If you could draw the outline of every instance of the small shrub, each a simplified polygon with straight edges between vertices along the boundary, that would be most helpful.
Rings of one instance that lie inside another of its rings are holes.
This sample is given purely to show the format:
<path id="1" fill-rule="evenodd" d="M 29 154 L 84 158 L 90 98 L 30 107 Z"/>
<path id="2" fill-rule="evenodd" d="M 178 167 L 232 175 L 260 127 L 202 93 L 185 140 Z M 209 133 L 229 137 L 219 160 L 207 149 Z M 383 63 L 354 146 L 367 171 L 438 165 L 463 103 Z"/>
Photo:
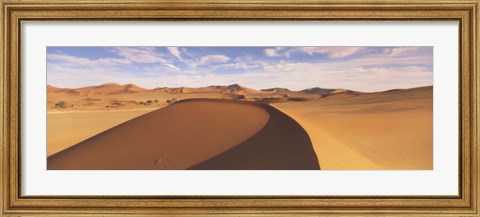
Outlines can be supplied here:
<path id="1" fill-rule="evenodd" d="M 65 101 L 59 101 L 59 102 L 55 104 L 55 108 L 59 108 L 63 109 L 67 107 L 67 105 Z"/>
<path id="2" fill-rule="evenodd" d="M 112 105 L 115 106 L 123 106 L 124 104 L 124 103 L 117 101 L 112 102 Z"/>
<path id="3" fill-rule="evenodd" d="M 175 98 L 171 98 L 173 99 L 169 99 L 165 101 L 169 104 L 173 104 L 177 102 L 178 100 Z"/>

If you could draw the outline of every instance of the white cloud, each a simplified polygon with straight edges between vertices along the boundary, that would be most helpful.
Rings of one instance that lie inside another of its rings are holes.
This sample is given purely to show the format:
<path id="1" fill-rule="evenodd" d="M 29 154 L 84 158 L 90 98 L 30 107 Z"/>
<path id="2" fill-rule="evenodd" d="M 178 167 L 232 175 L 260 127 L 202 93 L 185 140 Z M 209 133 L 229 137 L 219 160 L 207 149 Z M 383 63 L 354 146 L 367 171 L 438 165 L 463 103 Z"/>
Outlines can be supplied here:
<path id="1" fill-rule="evenodd" d="M 227 63 L 223 64 L 215 65 L 211 67 L 212 70 L 225 69 L 244 69 L 246 70 L 254 68 L 261 68 L 261 66 L 257 64 L 253 63 L 245 63 L 237 62 L 235 63 Z"/>
<path id="2" fill-rule="evenodd" d="M 178 48 L 179 47 L 167 47 L 167 49 L 172 55 L 176 57 L 180 60 L 182 60 L 181 54 Z"/>
<path id="3" fill-rule="evenodd" d="M 399 48 L 395 48 L 387 49 L 386 52 L 390 53 L 391 56 L 400 56 L 408 54 L 418 50 L 418 47 L 397 47 Z"/>
<path id="4" fill-rule="evenodd" d="M 180 68 L 172 64 L 168 64 L 169 63 L 165 64 L 162 64 L 163 67 L 169 70 L 175 71 L 179 71 L 180 69 Z"/>
<path id="5" fill-rule="evenodd" d="M 177 47 L 167 47 L 167 49 L 169 52 L 171 54 L 176 57 L 179 61 L 187 65 L 189 69 L 196 69 L 199 64 L 192 55 L 188 52 L 186 48 L 182 48 L 180 49 Z M 183 55 L 184 57 L 181 56 Z"/>
<path id="6" fill-rule="evenodd" d="M 264 52 L 266 55 L 266 56 L 271 57 L 275 57 L 280 55 L 276 53 L 278 52 L 274 49 L 265 49 Z"/>
<path id="7" fill-rule="evenodd" d="M 200 65 L 204 65 L 212 63 L 224 63 L 229 61 L 230 59 L 231 58 L 225 55 L 208 55 L 203 57 L 198 61 L 199 66 Z"/>
<path id="8" fill-rule="evenodd" d="M 432 85 L 433 81 L 432 65 L 433 58 L 429 49 L 383 48 L 363 51 L 357 47 L 353 49 L 341 49 L 328 47 L 321 50 L 316 47 L 298 48 L 282 49 L 280 55 L 298 52 L 315 54 L 321 52 L 331 59 L 310 61 L 296 61 L 292 59 L 284 58 L 280 60 L 267 58 L 261 53 L 262 58 L 254 57 L 248 55 L 237 57 L 233 59 L 225 55 L 208 55 L 198 59 L 191 57 L 183 48 L 178 50 L 185 64 L 176 65 L 168 62 L 161 62 L 157 64 L 137 65 L 128 56 L 138 51 L 122 50 L 122 58 L 106 58 L 93 60 L 61 54 L 47 54 L 48 60 L 55 60 L 48 63 L 47 67 L 48 75 L 48 84 L 64 87 L 76 87 L 94 85 L 111 82 L 122 83 L 134 83 L 142 87 L 151 88 L 163 86 L 175 87 L 182 86 L 196 87 L 214 85 L 225 85 L 235 83 L 258 89 L 274 87 L 283 87 L 295 90 L 299 90 L 312 87 L 335 88 L 343 88 L 362 91 L 380 91 L 397 88 L 407 88 Z M 150 56 L 154 59 L 162 57 L 155 50 L 141 49 L 140 53 Z M 236 73 L 221 73 L 229 69 L 246 69 Z M 361 52 L 353 58 L 344 59 L 340 58 L 349 56 Z M 223 70 L 216 73 L 217 68 Z"/>
<path id="9" fill-rule="evenodd" d="M 273 48 L 265 49 L 264 51 L 265 55 L 269 57 L 275 57 L 280 56 L 279 51 L 283 48 L 281 47 L 275 47 L 277 48 Z"/>
<path id="10" fill-rule="evenodd" d="M 260 69 L 243 73 L 214 74 L 208 70 L 202 71 L 198 70 L 191 74 L 186 73 L 182 70 L 177 73 L 164 73 L 168 71 L 175 71 L 175 65 L 162 64 L 162 67 L 141 70 L 134 73 L 124 73 L 116 71 L 103 70 L 102 68 L 80 69 L 74 69 L 54 64 L 48 64 L 48 84 L 70 87 L 77 87 L 91 85 L 97 85 L 110 82 L 123 83 L 134 83 L 143 87 L 150 88 L 167 86 L 172 87 L 186 86 L 195 87 L 214 85 L 226 85 L 236 83 L 258 89 L 274 87 L 283 87 L 295 90 L 300 90 L 312 87 L 333 88 L 343 88 L 367 92 L 380 91 L 397 88 L 407 88 L 432 85 L 433 81 L 432 71 L 428 67 L 414 66 L 365 66 L 360 62 L 353 61 L 340 64 L 336 62 L 318 63 L 273 62 Z M 232 64 L 227 67 L 242 67 L 244 66 Z M 137 77 L 138 73 L 149 76 Z"/>
<path id="11" fill-rule="evenodd" d="M 107 58 L 102 58 L 94 60 L 89 60 L 91 59 L 78 57 L 62 54 L 48 54 L 46 59 L 60 61 L 64 64 L 67 64 L 73 66 L 78 65 L 76 66 L 90 67 L 111 66 L 119 64 L 129 64 L 132 62 L 127 59 Z"/>
<path id="12" fill-rule="evenodd" d="M 306 53 L 310 55 L 319 54 L 324 54 L 328 56 L 326 57 L 333 58 L 341 58 L 350 56 L 356 53 L 365 49 L 364 47 L 303 47 L 299 48 L 294 48 L 289 50 L 284 54 L 288 57 L 294 53 L 298 52 L 305 53 Z"/>
<path id="13" fill-rule="evenodd" d="M 365 56 L 353 59 L 346 61 L 346 63 L 351 64 L 355 64 L 359 66 L 387 65 L 401 65 L 405 66 L 414 65 L 433 65 L 433 56 L 430 54 L 407 55 L 397 56 L 393 56 L 382 54 L 380 55 L 373 55 Z"/>
<path id="14" fill-rule="evenodd" d="M 123 57 L 124 57 L 133 62 L 140 63 L 153 63 L 158 62 L 163 63 L 167 62 L 158 51 L 157 53 L 155 47 L 116 47 L 111 50 L 111 51 Z"/>

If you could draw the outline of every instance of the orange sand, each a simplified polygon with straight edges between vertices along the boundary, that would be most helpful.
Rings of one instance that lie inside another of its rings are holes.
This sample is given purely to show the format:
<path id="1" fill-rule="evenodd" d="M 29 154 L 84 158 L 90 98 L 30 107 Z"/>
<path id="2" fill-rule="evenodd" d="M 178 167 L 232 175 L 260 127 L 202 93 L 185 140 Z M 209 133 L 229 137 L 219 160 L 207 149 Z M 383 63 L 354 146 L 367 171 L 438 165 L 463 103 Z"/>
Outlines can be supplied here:
<path id="1" fill-rule="evenodd" d="M 348 97 L 330 97 L 317 101 L 285 103 L 279 103 L 272 105 L 296 119 L 309 134 L 323 170 L 324 169 L 411 169 L 428 170 L 433 169 L 433 118 L 432 87 L 425 87 L 406 90 L 399 90 Z"/>
<path id="2" fill-rule="evenodd" d="M 124 122 L 150 112 L 155 109 L 138 109 L 109 111 L 83 111 L 51 112 L 47 114 L 47 155 L 49 156 L 102 132 Z"/>
<path id="3" fill-rule="evenodd" d="M 119 125 L 58 153 L 48 157 L 48 169 L 201 169 L 319 169 L 317 158 L 305 131 L 290 118 L 282 113 L 268 106 L 245 102 L 237 102 L 229 100 L 210 100 L 205 99 L 184 101 L 174 104 L 139 117 Z M 295 141 L 281 137 L 286 132 L 291 133 L 290 137 Z M 280 139 L 274 139 L 277 133 Z"/>

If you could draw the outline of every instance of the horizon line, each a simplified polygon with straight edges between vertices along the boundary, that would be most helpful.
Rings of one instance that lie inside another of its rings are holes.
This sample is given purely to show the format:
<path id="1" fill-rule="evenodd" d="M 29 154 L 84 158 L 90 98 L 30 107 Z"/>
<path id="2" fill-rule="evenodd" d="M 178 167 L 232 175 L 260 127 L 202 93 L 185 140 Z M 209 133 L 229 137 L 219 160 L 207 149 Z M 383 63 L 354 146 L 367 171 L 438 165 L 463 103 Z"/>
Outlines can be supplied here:
<path id="1" fill-rule="evenodd" d="M 61 87 L 53 85 L 48 84 L 45 86 L 50 87 L 48 86 L 61 89 L 77 89 L 91 87 L 98 87 L 106 85 L 114 85 L 121 86 L 134 85 L 140 88 L 147 90 L 153 90 L 161 88 L 194 88 L 192 89 L 199 88 L 203 88 L 215 86 L 221 86 L 226 87 L 236 85 L 246 88 L 252 89 L 254 90 L 261 91 L 269 89 L 276 89 L 276 88 L 289 90 L 290 91 L 299 92 L 311 89 L 317 88 L 324 89 L 343 90 L 347 90 L 362 93 L 371 93 L 384 92 L 394 90 L 402 90 L 418 88 L 427 87 L 433 87 L 433 84 L 431 85 L 418 86 L 406 88 L 393 88 L 384 90 L 376 91 L 359 91 L 351 89 L 343 88 L 325 88 L 317 86 L 303 89 L 299 90 L 293 90 L 288 88 L 282 87 L 274 87 L 258 89 L 249 87 L 238 83 L 228 84 L 230 85 L 224 85 L 214 84 L 207 86 L 194 87 L 184 86 L 170 87 L 166 86 L 160 87 L 160 86 L 152 88 L 146 88 L 141 86 L 134 83 L 130 83 L 120 84 L 116 82 L 108 82 L 98 85 L 93 85 L 78 87 Z"/>

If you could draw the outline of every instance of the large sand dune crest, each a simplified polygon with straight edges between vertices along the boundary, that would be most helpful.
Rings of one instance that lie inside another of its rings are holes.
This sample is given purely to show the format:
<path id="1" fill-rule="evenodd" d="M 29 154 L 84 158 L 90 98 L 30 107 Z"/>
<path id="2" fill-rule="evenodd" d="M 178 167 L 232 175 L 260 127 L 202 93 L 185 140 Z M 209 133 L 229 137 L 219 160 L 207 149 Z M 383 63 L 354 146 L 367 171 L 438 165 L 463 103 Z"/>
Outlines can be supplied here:
<path id="1" fill-rule="evenodd" d="M 226 169 L 244 169 L 257 170 L 261 169 L 280 170 L 293 170 L 297 169 L 306 170 L 316 170 L 320 169 L 319 163 L 308 134 L 295 120 L 269 105 L 264 106 L 271 117 L 265 127 L 251 138 L 227 151 L 192 167 L 189 169 L 213 169 L 217 170 Z"/>
<path id="2" fill-rule="evenodd" d="M 198 99 L 183 101 L 149 113 L 119 125 L 47 158 L 47 169 L 83 169 L 100 170 L 123 169 L 225 169 L 319 169 L 318 162 L 306 132 L 292 119 L 270 106 L 246 102 L 239 102 L 228 100 L 218 100 Z M 277 134 L 294 129 L 294 136 Z M 234 156 L 230 159 L 221 160 L 224 155 Z"/>

